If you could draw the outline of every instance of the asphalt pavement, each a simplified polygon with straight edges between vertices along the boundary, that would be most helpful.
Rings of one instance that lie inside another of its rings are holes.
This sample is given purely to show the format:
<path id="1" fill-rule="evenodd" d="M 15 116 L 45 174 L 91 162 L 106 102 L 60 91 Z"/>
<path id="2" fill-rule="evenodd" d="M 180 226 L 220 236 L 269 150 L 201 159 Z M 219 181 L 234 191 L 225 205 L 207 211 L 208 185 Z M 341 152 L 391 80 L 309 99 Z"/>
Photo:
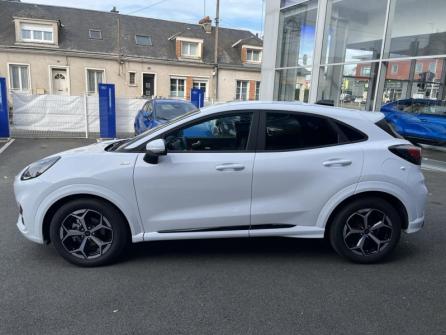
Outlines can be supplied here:
<path id="1" fill-rule="evenodd" d="M 446 173 L 431 171 L 424 172 L 430 193 L 425 228 L 417 234 L 403 235 L 399 246 L 391 257 L 384 263 L 372 265 L 353 264 L 336 255 L 324 240 L 314 240 L 276 238 L 154 242 L 134 245 L 119 263 L 105 267 L 86 269 L 71 265 L 58 256 L 52 246 L 41 246 L 25 240 L 15 227 L 18 212 L 12 189 L 13 177 L 27 164 L 49 154 L 90 143 L 85 140 L 43 140 L 18 139 L 0 155 L 0 334 L 273 334 L 446 334 Z"/>

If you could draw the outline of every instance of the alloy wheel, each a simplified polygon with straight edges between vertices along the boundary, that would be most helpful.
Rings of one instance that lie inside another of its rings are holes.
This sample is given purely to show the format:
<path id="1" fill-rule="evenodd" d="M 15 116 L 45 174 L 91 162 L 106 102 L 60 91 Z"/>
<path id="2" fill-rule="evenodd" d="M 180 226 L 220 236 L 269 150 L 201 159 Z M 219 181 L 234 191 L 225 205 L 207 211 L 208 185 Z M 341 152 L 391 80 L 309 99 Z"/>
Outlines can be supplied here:
<path id="1" fill-rule="evenodd" d="M 107 218 L 97 211 L 89 209 L 81 209 L 70 213 L 62 222 L 59 232 L 60 240 L 64 248 L 72 255 L 78 258 L 87 259 L 91 259 L 99 257 L 105 254 L 110 248 L 113 242 L 113 229 Z"/>
<path id="2" fill-rule="evenodd" d="M 344 226 L 343 235 L 344 242 L 349 249 L 354 253 L 359 255 L 366 256 L 378 253 L 384 250 L 389 244 L 391 240 L 393 229 L 392 223 L 389 217 L 380 210 L 371 208 L 359 210 L 349 216 Z"/>

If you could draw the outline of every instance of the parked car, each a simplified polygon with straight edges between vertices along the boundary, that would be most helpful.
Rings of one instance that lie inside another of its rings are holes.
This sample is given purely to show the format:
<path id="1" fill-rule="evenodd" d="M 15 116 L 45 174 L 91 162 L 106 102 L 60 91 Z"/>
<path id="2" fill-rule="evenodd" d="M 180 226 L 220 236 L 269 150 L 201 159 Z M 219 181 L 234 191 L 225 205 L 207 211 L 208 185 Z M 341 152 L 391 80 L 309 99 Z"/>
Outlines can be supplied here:
<path id="1" fill-rule="evenodd" d="M 414 143 L 420 143 L 436 145 L 446 145 L 446 101 L 423 99 L 405 99 L 395 101 L 382 106 L 381 110 L 385 115 L 386 120 L 393 126 L 395 130 L 405 138 Z"/>
<path id="2" fill-rule="evenodd" d="M 189 102 L 188 101 L 172 99 L 154 99 L 145 103 L 142 108 L 138 112 L 135 118 L 134 125 L 135 135 L 137 135 L 145 131 L 145 130 L 153 128 L 172 119 L 196 109 L 196 106 Z"/>
<path id="3" fill-rule="evenodd" d="M 27 166 L 16 178 L 14 184 L 16 199 L 19 206 L 18 228 L 28 239 L 40 243 L 52 242 L 57 250 L 66 260 L 81 266 L 95 266 L 112 262 L 130 242 L 184 239 L 277 236 L 299 238 L 328 238 L 336 252 L 353 261 L 365 263 L 377 262 L 392 252 L 399 240 L 401 231 L 413 234 L 424 225 L 424 213 L 427 191 L 420 168 L 421 150 L 395 135 L 380 113 L 362 112 L 325 106 L 291 103 L 242 102 L 215 106 L 193 111 L 151 129 L 132 139 L 103 142 L 53 155 Z M 198 135 L 193 129 L 198 127 L 207 131 Z"/>

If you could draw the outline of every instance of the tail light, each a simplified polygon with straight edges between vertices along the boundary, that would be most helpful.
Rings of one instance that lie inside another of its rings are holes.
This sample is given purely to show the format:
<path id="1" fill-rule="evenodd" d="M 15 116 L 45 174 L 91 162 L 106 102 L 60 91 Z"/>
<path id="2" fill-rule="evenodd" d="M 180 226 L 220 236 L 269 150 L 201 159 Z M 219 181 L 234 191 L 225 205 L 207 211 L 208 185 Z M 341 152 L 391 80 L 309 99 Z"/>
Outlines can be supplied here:
<path id="1" fill-rule="evenodd" d="M 422 157 L 420 148 L 412 145 L 396 145 L 389 147 L 389 150 L 396 155 L 412 163 L 417 165 L 421 165 Z"/>

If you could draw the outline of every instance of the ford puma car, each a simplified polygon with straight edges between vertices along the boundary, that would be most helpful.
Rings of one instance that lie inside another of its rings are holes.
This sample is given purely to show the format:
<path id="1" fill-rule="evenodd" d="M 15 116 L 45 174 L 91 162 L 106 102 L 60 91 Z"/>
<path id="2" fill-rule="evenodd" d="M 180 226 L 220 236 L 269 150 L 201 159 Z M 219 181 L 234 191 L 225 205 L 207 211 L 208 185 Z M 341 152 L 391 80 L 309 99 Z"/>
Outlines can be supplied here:
<path id="1" fill-rule="evenodd" d="M 14 186 L 19 212 L 17 226 L 24 236 L 37 243 L 51 242 L 59 254 L 72 263 L 83 266 L 94 266 L 113 262 L 129 243 L 148 241 L 186 239 L 275 236 L 295 238 L 327 238 L 337 253 L 353 261 L 365 263 L 377 262 L 391 253 L 399 241 L 401 232 L 414 233 L 423 226 L 427 191 L 420 168 L 421 150 L 395 135 L 380 113 L 362 112 L 323 106 L 292 103 L 245 102 L 214 106 L 188 113 L 149 130 L 132 139 L 99 143 L 49 156 L 26 167 L 16 178 Z"/>

